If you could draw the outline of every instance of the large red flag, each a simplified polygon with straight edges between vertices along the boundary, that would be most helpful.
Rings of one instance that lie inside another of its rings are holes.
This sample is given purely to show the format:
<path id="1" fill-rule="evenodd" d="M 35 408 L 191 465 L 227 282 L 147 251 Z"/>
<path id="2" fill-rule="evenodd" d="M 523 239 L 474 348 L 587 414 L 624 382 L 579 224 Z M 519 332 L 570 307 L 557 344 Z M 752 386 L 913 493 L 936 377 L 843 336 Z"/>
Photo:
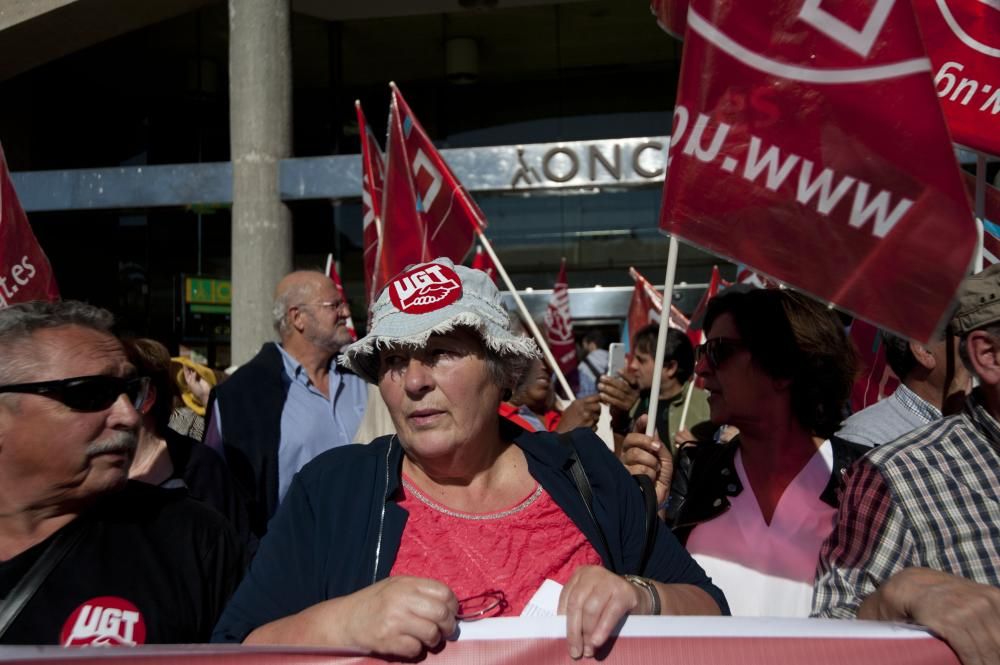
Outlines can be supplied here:
<path id="1" fill-rule="evenodd" d="M 663 296 L 635 267 L 629 267 L 629 273 L 635 283 L 632 297 L 630 303 L 627 318 L 630 351 L 634 346 L 632 340 L 638 331 L 651 323 L 659 321 L 662 315 L 663 303 Z M 687 333 L 689 324 L 688 320 L 676 306 L 671 305 L 668 326 Z"/>
<path id="2" fill-rule="evenodd" d="M 402 271 L 409 265 L 428 261 L 437 257 L 428 250 L 425 223 L 418 207 L 418 199 L 410 172 L 403 121 L 394 95 L 391 101 L 383 189 L 383 203 L 381 207 L 383 225 L 374 288 L 376 293 L 394 276 Z"/>
<path id="3" fill-rule="evenodd" d="M 564 375 L 568 376 L 577 369 L 578 361 L 572 323 L 565 259 L 563 257 L 559 272 L 544 319 L 546 340 L 552 353 Z"/>
<path id="4" fill-rule="evenodd" d="M 360 134 L 362 165 L 363 254 L 364 279 L 366 304 L 370 306 L 374 301 L 377 294 L 376 287 L 376 266 L 378 262 L 379 243 L 382 233 L 382 224 L 381 207 L 383 200 L 384 164 L 382 154 L 377 140 L 367 123 L 360 102 L 355 102 Z"/>
<path id="5" fill-rule="evenodd" d="M 692 0 L 689 8 L 682 69 L 661 216 L 661 229 L 714 253 L 738 261 L 908 337 L 927 341 L 939 326 L 974 254 L 976 232 L 910 4 L 893 0 L 781 3 Z"/>
<path id="6" fill-rule="evenodd" d="M 393 105 L 397 109 L 401 121 L 407 159 L 417 195 L 417 203 L 427 227 L 426 236 L 428 248 L 433 257 L 446 256 L 452 259 L 456 264 L 462 262 L 473 246 L 477 231 L 486 228 L 486 217 L 441 156 L 395 85 L 391 85 Z"/>
<path id="7" fill-rule="evenodd" d="M 26 215 L 18 199 L 11 180 L 2 146 L 0 146 L 0 308 L 19 302 L 35 300 L 55 300 L 59 298 L 59 292 L 48 260 L 33 234 Z"/>
<path id="8" fill-rule="evenodd" d="M 995 0 L 914 0 L 913 5 L 916 11 L 927 52 L 932 62 L 936 87 L 951 134 L 957 143 L 995 155 L 1000 155 L 1000 3 Z"/>
<path id="9" fill-rule="evenodd" d="M 349 302 L 335 263 L 332 254 L 328 254 L 326 269 L 327 276 L 332 280 L 342 302 Z M 346 326 L 351 335 L 352 339 L 357 340 L 357 333 L 351 316 L 349 315 L 346 321 Z"/>

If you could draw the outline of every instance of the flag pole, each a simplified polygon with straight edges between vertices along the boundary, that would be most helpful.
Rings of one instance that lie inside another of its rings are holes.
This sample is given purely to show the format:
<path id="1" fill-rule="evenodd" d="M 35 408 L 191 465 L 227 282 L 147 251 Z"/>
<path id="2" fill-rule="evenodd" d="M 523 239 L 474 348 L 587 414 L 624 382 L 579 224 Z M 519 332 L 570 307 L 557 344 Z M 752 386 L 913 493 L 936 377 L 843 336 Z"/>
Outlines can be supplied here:
<path id="1" fill-rule="evenodd" d="M 662 370 L 657 372 L 656 368 L 662 368 L 664 358 L 667 333 L 669 326 L 670 305 L 673 301 L 673 293 L 679 249 L 678 242 L 672 234 L 669 239 L 669 245 L 663 297 L 663 309 L 660 320 L 651 386 L 647 421 L 645 434 L 652 437 L 656 430 L 656 421 Z"/>
<path id="2" fill-rule="evenodd" d="M 973 272 L 978 273 L 984 269 L 984 237 L 985 231 L 983 223 L 985 216 L 986 159 L 984 154 L 976 152 L 976 168 L 974 198 L 974 216 L 977 233 L 977 244 L 973 264 Z"/>
<path id="3" fill-rule="evenodd" d="M 505 269 L 485 235 L 480 229 L 475 229 L 480 242 L 495 266 L 497 271 L 516 303 L 519 313 L 542 351 L 543 355 L 555 374 L 558 382 L 570 401 L 576 400 L 576 396 L 570 387 L 548 345 L 527 309 Z"/>
<path id="4" fill-rule="evenodd" d="M 328 277 L 330 274 L 330 269 L 333 259 L 333 253 L 328 253 L 327 259 L 325 267 L 325 273 Z"/>

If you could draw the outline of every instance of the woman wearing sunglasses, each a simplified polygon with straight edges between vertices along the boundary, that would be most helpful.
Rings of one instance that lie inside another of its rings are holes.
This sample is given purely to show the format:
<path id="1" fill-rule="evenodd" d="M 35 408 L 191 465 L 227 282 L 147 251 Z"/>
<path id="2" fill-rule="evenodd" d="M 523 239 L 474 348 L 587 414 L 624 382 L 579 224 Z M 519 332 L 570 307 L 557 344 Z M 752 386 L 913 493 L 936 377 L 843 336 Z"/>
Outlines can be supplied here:
<path id="1" fill-rule="evenodd" d="M 673 468 L 658 441 L 637 433 L 625 437 L 623 459 L 632 473 L 645 473 L 656 480 L 658 498 L 666 507 L 667 519 L 685 546 L 727 596 L 734 615 L 808 616 L 819 548 L 832 529 L 837 506 L 837 491 L 842 473 L 866 449 L 832 437 L 839 426 L 855 375 L 856 357 L 837 316 L 829 309 L 790 290 L 725 291 L 709 303 L 705 318 L 706 342 L 697 348 L 696 372 L 708 390 L 712 423 L 737 427 L 740 435 L 728 444 L 704 443 L 684 449 Z"/>
<path id="2" fill-rule="evenodd" d="M 547 578 L 563 585 L 558 610 L 566 615 L 569 651 L 572 657 L 593 656 L 625 614 L 717 614 L 726 607 L 722 596 L 666 529 L 654 528 L 648 557 L 643 501 L 637 485 L 590 429 L 577 429 L 564 439 L 547 432 L 528 432 L 499 417 L 498 408 L 538 355 L 533 341 L 513 335 L 499 293 L 487 274 L 440 259 L 414 267 L 391 280 L 373 307 L 371 333 L 345 349 L 343 363 L 379 388 L 398 433 L 363 446 L 340 447 L 317 458 L 296 476 L 262 543 L 248 575 L 216 627 L 215 640 L 340 646 L 412 658 L 452 635 L 459 620 L 518 615 Z M 587 504 L 573 469 L 585 472 L 593 495 Z"/>

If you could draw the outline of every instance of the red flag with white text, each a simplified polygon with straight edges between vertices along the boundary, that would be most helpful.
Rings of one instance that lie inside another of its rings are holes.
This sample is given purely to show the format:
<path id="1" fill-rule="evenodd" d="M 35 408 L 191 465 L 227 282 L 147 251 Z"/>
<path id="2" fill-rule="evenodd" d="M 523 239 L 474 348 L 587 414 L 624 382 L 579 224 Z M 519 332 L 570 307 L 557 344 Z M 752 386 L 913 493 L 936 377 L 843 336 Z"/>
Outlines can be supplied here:
<path id="1" fill-rule="evenodd" d="M 0 309 L 16 303 L 34 300 L 58 300 L 59 292 L 49 261 L 37 241 L 13 187 L 2 146 L 0 146 Z"/>
<path id="2" fill-rule="evenodd" d="M 486 217 L 444 160 L 395 85 L 391 85 L 393 106 L 398 109 L 410 173 L 414 183 L 418 206 L 426 226 L 426 242 L 432 258 L 447 256 L 457 264 L 463 261 L 472 248 L 477 232 L 486 228 Z"/>
<path id="3" fill-rule="evenodd" d="M 1000 156 L 1000 3 L 996 0 L 913 0 L 924 43 L 935 73 L 934 80 L 947 123 L 954 141 L 974 149 Z"/>
<path id="4" fill-rule="evenodd" d="M 494 263 L 486 252 L 484 252 L 482 246 L 477 246 L 476 251 L 471 263 L 471 267 L 484 272 L 496 283 L 497 272 Z"/>
<path id="5" fill-rule="evenodd" d="M 379 292 L 390 279 L 410 265 L 428 261 L 437 257 L 429 251 L 426 236 L 426 225 L 418 206 L 418 199 L 410 173 L 410 160 L 408 156 L 402 116 L 394 96 L 391 100 L 383 188 L 383 202 L 381 207 L 383 227 L 375 275 L 375 293 Z"/>
<path id="6" fill-rule="evenodd" d="M 659 26 L 670 35 L 683 40 L 685 31 L 687 9 L 689 4 L 687 0 L 651 0 L 650 9 L 656 18 Z"/>
<path id="7" fill-rule="evenodd" d="M 564 375 L 568 376 L 576 371 L 578 363 L 570 309 L 570 304 L 565 257 L 561 262 L 560 270 L 544 318 L 546 340 L 552 353 Z"/>
<path id="8" fill-rule="evenodd" d="M 341 301 L 348 302 L 347 294 L 344 288 L 332 254 L 328 254 L 326 269 L 326 274 L 333 282 L 338 292 Z M 347 328 L 350 333 L 353 340 L 357 341 L 357 332 L 350 314 L 345 322 Z"/>
<path id="9" fill-rule="evenodd" d="M 634 281 L 634 288 L 628 311 L 627 322 L 629 337 L 629 349 L 633 349 L 632 339 L 639 330 L 654 322 L 659 322 L 662 315 L 663 303 L 663 295 L 640 272 L 633 267 L 629 267 L 629 273 Z M 687 332 L 689 324 L 688 320 L 676 306 L 671 305 L 670 315 L 668 325 L 683 332 Z"/>
<path id="10" fill-rule="evenodd" d="M 381 207 L 383 202 L 384 165 L 382 153 L 377 140 L 366 121 L 360 102 L 355 102 L 360 137 L 362 165 L 363 257 L 365 296 L 366 305 L 370 306 L 377 296 L 376 283 L 376 266 L 378 262 L 379 243 L 382 233 Z"/>
<path id="11" fill-rule="evenodd" d="M 718 255 L 738 261 L 905 336 L 926 341 L 943 322 L 952 297 L 970 265 L 976 242 L 976 231 L 910 4 L 893 0 L 781 3 L 692 0 L 689 9 L 682 67 L 661 216 L 661 229 Z"/>

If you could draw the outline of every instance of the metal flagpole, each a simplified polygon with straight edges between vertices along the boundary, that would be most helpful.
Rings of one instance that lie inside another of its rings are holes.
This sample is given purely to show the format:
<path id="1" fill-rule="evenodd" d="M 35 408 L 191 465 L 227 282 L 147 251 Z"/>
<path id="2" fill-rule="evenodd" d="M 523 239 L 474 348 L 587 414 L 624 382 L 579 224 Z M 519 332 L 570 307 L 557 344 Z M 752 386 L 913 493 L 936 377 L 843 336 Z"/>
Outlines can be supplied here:
<path id="1" fill-rule="evenodd" d="M 542 351 L 545 358 L 554 372 L 559 383 L 564 392 L 568 397 L 569 401 L 575 400 L 576 398 L 543 336 L 531 316 L 499 259 L 496 254 L 491 244 L 481 230 L 477 229 L 476 233 L 483 247 L 496 267 L 501 278 L 514 299 L 519 312 Z"/>
<path id="2" fill-rule="evenodd" d="M 676 238 L 671 235 L 669 239 L 668 258 L 664 285 L 663 306 L 658 334 L 648 412 L 648 417 L 645 434 L 652 437 L 656 430 L 656 422 L 658 402 L 666 340 L 669 323 L 670 307 L 673 301 L 673 294 L 679 248 Z"/>

